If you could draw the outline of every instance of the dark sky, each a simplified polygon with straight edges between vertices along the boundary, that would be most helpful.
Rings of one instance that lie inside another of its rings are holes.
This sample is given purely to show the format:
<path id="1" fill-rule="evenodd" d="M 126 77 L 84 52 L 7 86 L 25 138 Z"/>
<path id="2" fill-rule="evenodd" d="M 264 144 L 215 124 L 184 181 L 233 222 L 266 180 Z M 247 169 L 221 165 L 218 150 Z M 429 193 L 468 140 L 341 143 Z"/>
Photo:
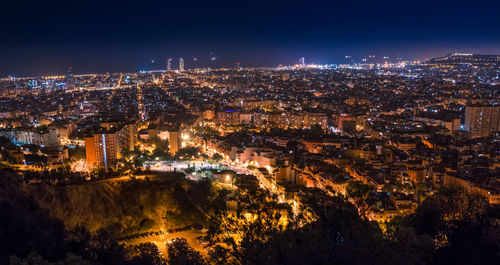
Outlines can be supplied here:
<path id="1" fill-rule="evenodd" d="M 184 57 L 187 67 L 225 66 L 240 62 L 244 66 L 270 66 L 295 63 L 300 57 L 306 57 L 306 62 L 323 63 L 344 63 L 346 54 L 359 59 L 371 54 L 409 59 L 423 59 L 458 51 L 479 53 L 500 54 L 500 0 L 451 1 L 447 0 L 379 1 L 332 0 L 276 1 L 269 0 L 195 1 L 182 0 L 172 1 L 151 1 L 147 0 L 129 1 L 70 1 L 41 1 L 11 0 L 0 2 L 0 76 L 14 75 L 18 76 L 63 73 L 70 64 L 76 73 L 133 71 L 165 68 L 165 58 L 172 57 L 176 66 L 178 57 Z M 210 62 L 211 55 L 216 57 L 215 63 Z"/>

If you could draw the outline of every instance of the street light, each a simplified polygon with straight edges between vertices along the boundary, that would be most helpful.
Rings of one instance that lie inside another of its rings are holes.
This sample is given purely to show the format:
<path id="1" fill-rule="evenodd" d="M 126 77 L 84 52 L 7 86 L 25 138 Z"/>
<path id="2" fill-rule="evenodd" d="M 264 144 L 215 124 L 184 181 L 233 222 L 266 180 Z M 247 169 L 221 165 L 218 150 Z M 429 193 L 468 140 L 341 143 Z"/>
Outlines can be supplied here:
<path id="1" fill-rule="evenodd" d="M 229 182 L 231 185 L 231 189 L 233 186 L 232 179 L 230 175 L 226 175 L 226 182 Z"/>

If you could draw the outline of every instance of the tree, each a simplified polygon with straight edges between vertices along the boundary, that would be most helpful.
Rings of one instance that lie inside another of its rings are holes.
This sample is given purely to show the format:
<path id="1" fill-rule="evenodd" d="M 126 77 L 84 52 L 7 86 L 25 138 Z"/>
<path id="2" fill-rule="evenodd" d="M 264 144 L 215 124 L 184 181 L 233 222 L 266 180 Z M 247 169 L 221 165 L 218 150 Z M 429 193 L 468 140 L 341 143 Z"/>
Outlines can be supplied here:
<path id="1" fill-rule="evenodd" d="M 86 157 L 86 152 L 85 148 L 77 147 L 73 148 L 68 149 L 68 155 L 71 160 L 84 160 Z"/>
<path id="2" fill-rule="evenodd" d="M 213 157 L 212 155 L 212 160 L 216 161 L 217 162 L 221 161 L 223 158 L 220 154 L 216 153 L 214 153 Z"/>
<path id="3" fill-rule="evenodd" d="M 489 206 L 487 200 L 478 194 L 474 193 L 470 193 L 462 187 L 457 186 L 455 187 L 443 187 L 435 194 L 424 201 L 418 208 L 412 219 L 414 228 L 417 234 L 421 235 L 423 234 L 431 236 L 434 240 L 436 248 L 446 247 L 450 249 L 457 247 L 457 244 L 452 244 L 451 239 L 460 241 L 459 246 L 468 241 L 456 238 L 458 234 L 466 234 L 468 229 L 475 229 L 482 230 L 478 227 Z"/>
<path id="4" fill-rule="evenodd" d="M 477 194 L 469 193 L 465 188 L 457 186 L 455 187 L 443 187 L 436 193 L 424 201 L 417 209 L 414 215 L 403 217 L 396 217 L 387 224 L 387 236 L 400 248 L 405 250 L 406 254 L 416 256 L 422 263 L 437 264 L 496 264 L 500 258 L 500 206 L 490 206 L 485 198 Z"/>
<path id="5" fill-rule="evenodd" d="M 34 253 L 31 253 L 30 255 L 23 259 L 20 258 L 16 256 L 12 256 L 10 259 L 10 265 L 90 265 L 94 264 L 86 260 L 82 259 L 82 257 L 74 255 L 70 253 L 65 259 L 65 260 L 54 263 L 46 260 L 42 257 Z"/>
<path id="6" fill-rule="evenodd" d="M 184 159 L 190 159 L 193 157 L 199 157 L 201 152 L 201 149 L 197 147 L 185 147 L 187 148 L 182 148 L 176 153 L 175 158 L 180 159 L 181 157 Z"/>
<path id="7" fill-rule="evenodd" d="M 168 251 L 168 257 L 169 265 L 205 265 L 206 263 L 201 254 L 190 247 L 187 242 L 185 238 L 177 238 L 169 245 L 167 245 Z"/>
<path id="8" fill-rule="evenodd" d="M 293 153 L 297 154 L 298 153 L 305 148 L 303 143 L 302 143 L 298 141 L 288 141 L 286 146 L 287 150 L 289 150 Z"/>
<path id="9" fill-rule="evenodd" d="M 248 206 L 245 206 L 245 212 L 251 211 L 258 216 L 252 220 L 232 220 L 228 218 L 220 222 L 220 226 L 214 238 L 219 238 L 228 233 L 228 237 L 216 244 L 210 253 L 210 260 L 215 264 L 221 264 L 225 259 L 230 264 L 323 264 L 421 264 L 412 259 L 402 259 L 403 255 L 399 255 L 403 250 L 391 245 L 391 242 L 383 238 L 380 230 L 377 225 L 360 218 L 355 207 L 341 197 L 331 197 L 331 202 L 327 205 L 312 199 L 311 207 L 317 209 L 318 219 L 311 223 L 300 226 L 289 225 L 284 229 L 277 229 L 278 225 L 274 223 L 279 217 L 275 207 L 263 203 L 258 194 L 254 194 L 251 198 Z"/>
<path id="10" fill-rule="evenodd" d="M 131 265 L 166 265 L 166 259 L 162 258 L 160 252 L 158 248 L 155 244 L 151 243 L 144 243 L 136 246 L 132 246 L 127 249 L 129 261 L 128 263 Z"/>
<path id="11" fill-rule="evenodd" d="M 393 191 L 395 187 L 395 185 L 393 184 L 388 183 L 384 185 L 382 189 L 382 192 L 393 192 Z"/>
<path id="12" fill-rule="evenodd" d="M 478 194 L 470 193 L 462 187 L 443 187 L 435 194 L 424 201 L 416 211 L 414 218 L 414 223 L 417 233 L 422 234 L 427 234 L 435 236 L 442 235 L 447 235 L 461 223 L 477 223 L 481 215 L 485 213 L 488 207 L 488 203 L 486 199 Z"/>
<path id="13" fill-rule="evenodd" d="M 350 181 L 348 184 L 346 189 L 347 195 L 354 203 L 357 206 L 361 216 L 365 217 L 368 212 L 373 204 L 376 200 L 374 193 L 375 189 L 370 185 L 365 184 L 359 181 Z"/>
<path id="14" fill-rule="evenodd" d="M 237 264 L 248 263 L 244 257 L 253 250 L 255 245 L 266 241 L 290 227 L 295 221 L 291 207 L 287 204 L 280 204 L 271 199 L 270 194 L 261 190 L 257 190 L 248 194 L 249 199 L 241 202 L 241 207 L 237 216 L 231 215 L 221 212 L 210 220 L 208 236 L 209 240 L 216 245 L 209 254 L 211 260 L 217 265 L 226 260 L 228 264 Z"/>
<path id="15" fill-rule="evenodd" d="M 221 245 L 215 245 L 209 252 L 209 260 L 211 264 L 216 265 L 225 265 L 240 264 L 232 254 L 230 249 Z"/>
<path id="16" fill-rule="evenodd" d="M 162 140 L 158 138 L 153 138 L 150 142 L 156 146 L 152 154 L 152 155 L 155 159 L 157 157 L 163 160 L 168 160 L 172 159 L 172 155 L 169 152 L 169 144 L 168 140 Z"/>
<path id="17" fill-rule="evenodd" d="M 311 135 L 315 137 L 320 137 L 324 135 L 324 131 L 322 127 L 318 124 L 314 124 L 313 126 L 312 124 L 310 131 L 311 131 Z"/>
<path id="18" fill-rule="evenodd" d="M 155 225 L 155 221 L 152 219 L 148 218 L 144 218 L 140 223 L 140 227 L 142 230 L 146 230 L 150 229 Z"/>
<path id="19" fill-rule="evenodd" d="M 207 126 L 202 127 L 196 126 L 198 127 L 194 127 L 193 129 L 195 132 L 203 134 L 209 136 L 218 136 L 220 135 L 219 131 L 216 130 L 212 128 Z"/>

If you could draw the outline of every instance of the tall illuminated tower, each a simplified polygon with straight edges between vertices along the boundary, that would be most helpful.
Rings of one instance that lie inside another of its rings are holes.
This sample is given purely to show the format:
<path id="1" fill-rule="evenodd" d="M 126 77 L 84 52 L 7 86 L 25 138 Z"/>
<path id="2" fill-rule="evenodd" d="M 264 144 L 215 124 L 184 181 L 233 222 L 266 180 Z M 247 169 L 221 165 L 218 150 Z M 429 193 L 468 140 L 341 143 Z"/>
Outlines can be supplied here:
<path id="1" fill-rule="evenodd" d="M 179 61 L 179 71 L 184 71 L 184 62 L 183 58 L 180 58 Z"/>
<path id="2" fill-rule="evenodd" d="M 113 167 L 120 155 L 119 138 L 118 132 L 109 132 L 99 132 L 85 138 L 85 142 L 86 156 L 87 164 L 91 167 L 104 168 Z"/>
<path id="3" fill-rule="evenodd" d="M 305 58 L 303 57 L 299 59 L 299 63 L 301 67 L 302 65 L 302 67 L 305 66 Z"/>
<path id="4" fill-rule="evenodd" d="M 74 84 L 72 67 L 70 66 L 68 69 L 68 71 L 66 77 L 66 88 L 69 89 L 74 88 Z"/>
<path id="5" fill-rule="evenodd" d="M 171 63 L 172 59 L 171 58 L 167 58 L 167 71 L 170 71 L 171 69 Z"/>

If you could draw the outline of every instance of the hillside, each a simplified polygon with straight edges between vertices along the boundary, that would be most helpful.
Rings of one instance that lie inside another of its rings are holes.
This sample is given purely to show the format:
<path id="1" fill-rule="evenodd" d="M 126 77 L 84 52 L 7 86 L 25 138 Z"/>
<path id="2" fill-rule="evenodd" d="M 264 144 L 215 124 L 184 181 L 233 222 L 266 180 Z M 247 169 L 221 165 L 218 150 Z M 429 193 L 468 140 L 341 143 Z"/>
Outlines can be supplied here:
<path id="1" fill-rule="evenodd" d="M 31 194 L 36 202 L 52 216 L 63 221 L 68 230 L 78 226 L 83 226 L 92 232 L 104 228 L 111 228 L 116 232 L 123 235 L 153 228 L 160 228 L 161 224 L 165 228 L 197 223 L 201 223 L 205 221 L 199 211 L 193 206 L 192 202 L 206 202 L 211 191 L 202 192 L 198 189 L 205 189 L 199 184 L 179 179 L 168 178 L 156 181 L 108 182 L 69 186 L 53 186 L 45 184 L 33 184 L 25 185 L 26 193 Z M 206 194 L 207 198 L 197 198 L 202 194 Z"/>
<path id="2" fill-rule="evenodd" d="M 11 255 L 16 255 L 20 257 L 24 257 L 33 252 L 40 254 L 49 259 L 56 260 L 62 259 L 66 254 L 64 241 L 65 233 L 63 224 L 58 220 L 51 217 L 32 200 L 28 194 L 24 193 L 20 187 L 17 176 L 10 171 L 0 170 L 0 264 L 7 264 L 8 260 Z"/>

